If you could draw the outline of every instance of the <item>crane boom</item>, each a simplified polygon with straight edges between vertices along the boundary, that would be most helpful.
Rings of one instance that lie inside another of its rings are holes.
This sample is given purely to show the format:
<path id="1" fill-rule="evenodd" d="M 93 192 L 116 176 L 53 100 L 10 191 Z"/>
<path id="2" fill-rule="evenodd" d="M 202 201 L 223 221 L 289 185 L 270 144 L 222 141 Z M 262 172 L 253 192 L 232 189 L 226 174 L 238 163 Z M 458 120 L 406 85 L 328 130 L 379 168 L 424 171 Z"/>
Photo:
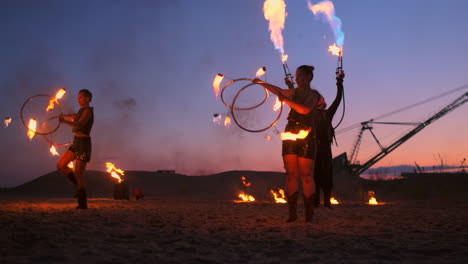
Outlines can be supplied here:
<path id="1" fill-rule="evenodd" d="M 423 129 L 428 125 L 433 122 L 439 119 L 448 113 L 462 105 L 468 101 L 468 91 L 461 96 L 456 99 L 451 103 L 429 118 L 425 121 L 421 123 L 416 127 L 409 132 L 398 139 L 388 147 L 384 148 L 377 154 L 371 158 L 366 162 L 362 165 L 354 166 L 354 172 L 357 176 L 368 169 L 398 147 Z"/>

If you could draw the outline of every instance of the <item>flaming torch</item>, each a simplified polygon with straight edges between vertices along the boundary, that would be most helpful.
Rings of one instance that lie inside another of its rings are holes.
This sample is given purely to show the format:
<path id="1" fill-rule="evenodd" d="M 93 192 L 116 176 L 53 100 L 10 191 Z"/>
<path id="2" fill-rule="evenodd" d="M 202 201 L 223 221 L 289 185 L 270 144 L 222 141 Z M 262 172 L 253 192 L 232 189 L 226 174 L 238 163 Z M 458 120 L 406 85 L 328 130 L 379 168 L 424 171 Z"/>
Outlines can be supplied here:
<path id="1" fill-rule="evenodd" d="M 282 32 L 287 14 L 285 8 L 286 10 L 286 3 L 282 0 L 266 0 L 264 3 L 263 10 L 265 19 L 269 21 L 269 31 L 271 32 L 270 37 L 276 48 L 281 54 L 281 58 L 284 72 L 287 78 L 294 84 L 293 78 L 289 70 L 287 63 L 288 55 L 285 54 L 284 49 L 284 43 L 283 39 Z"/>
<path id="2" fill-rule="evenodd" d="M 329 22 L 335 37 L 336 41 L 333 45 L 329 47 L 328 51 L 329 51 L 334 55 L 338 56 L 338 64 L 336 72 L 337 75 L 343 73 L 343 59 L 342 54 L 344 38 L 344 34 L 341 29 L 342 21 L 335 15 L 335 11 L 334 4 L 330 1 L 323 1 L 319 3 L 314 5 L 309 1 L 308 5 L 310 9 L 314 15 L 320 14 L 324 14 L 325 19 Z"/>
<path id="3" fill-rule="evenodd" d="M 49 150 L 52 155 L 55 156 L 59 156 L 59 154 L 56 149 L 54 145 L 51 145 Z"/>
<path id="4" fill-rule="evenodd" d="M 29 121 L 28 127 L 28 131 L 27 134 L 30 140 L 31 141 L 34 136 L 36 132 L 37 127 L 37 123 L 36 119 L 32 118 Z"/>
<path id="5" fill-rule="evenodd" d="M 214 81 L 213 82 L 213 86 L 216 98 L 217 100 L 220 90 L 220 84 L 224 78 L 224 75 L 220 74 L 217 74 L 215 77 Z"/>
<path id="6" fill-rule="evenodd" d="M 114 164 L 110 162 L 106 162 L 107 173 L 108 172 L 114 178 L 118 180 L 118 183 L 121 183 L 123 181 L 121 177 L 119 176 L 123 176 L 125 172 L 117 168 L 116 168 Z"/>
<path id="7" fill-rule="evenodd" d="M 58 105 L 58 100 L 61 99 L 66 92 L 66 90 L 62 88 L 56 93 L 55 97 L 54 97 L 50 99 L 48 107 L 47 106 L 46 111 L 48 111 L 54 108 L 56 102 Z"/>
<path id="8" fill-rule="evenodd" d="M 5 117 L 4 124 L 5 128 L 7 128 L 11 122 L 12 120 L 12 118 L 11 117 L 7 117 L 6 119 Z"/>

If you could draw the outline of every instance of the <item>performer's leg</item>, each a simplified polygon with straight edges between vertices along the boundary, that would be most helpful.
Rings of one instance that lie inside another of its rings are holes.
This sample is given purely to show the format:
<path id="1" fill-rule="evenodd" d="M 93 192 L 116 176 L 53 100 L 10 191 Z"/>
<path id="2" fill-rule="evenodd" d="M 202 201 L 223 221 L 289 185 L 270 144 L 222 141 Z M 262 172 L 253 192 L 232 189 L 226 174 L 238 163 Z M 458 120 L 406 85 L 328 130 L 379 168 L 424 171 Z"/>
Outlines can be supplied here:
<path id="1" fill-rule="evenodd" d="M 283 156 L 283 161 L 287 176 L 286 185 L 286 197 L 288 204 L 289 216 L 287 222 L 291 222 L 297 220 L 297 209 L 298 187 L 298 170 L 297 155 L 288 154 Z"/>
<path id="2" fill-rule="evenodd" d="M 71 161 L 75 160 L 75 155 L 72 151 L 68 150 L 61 156 L 57 164 L 57 169 L 61 172 L 66 175 L 70 182 L 72 182 L 75 186 L 77 185 L 77 181 L 74 173 L 72 169 L 68 167 L 68 165 Z"/>
<path id="3" fill-rule="evenodd" d="M 299 170 L 299 174 L 301 178 L 303 187 L 303 194 L 305 209 L 305 214 L 306 222 L 311 222 L 313 217 L 313 201 L 314 197 L 315 185 L 313 177 L 315 161 L 312 159 L 303 158 L 299 157 L 298 160 Z"/>

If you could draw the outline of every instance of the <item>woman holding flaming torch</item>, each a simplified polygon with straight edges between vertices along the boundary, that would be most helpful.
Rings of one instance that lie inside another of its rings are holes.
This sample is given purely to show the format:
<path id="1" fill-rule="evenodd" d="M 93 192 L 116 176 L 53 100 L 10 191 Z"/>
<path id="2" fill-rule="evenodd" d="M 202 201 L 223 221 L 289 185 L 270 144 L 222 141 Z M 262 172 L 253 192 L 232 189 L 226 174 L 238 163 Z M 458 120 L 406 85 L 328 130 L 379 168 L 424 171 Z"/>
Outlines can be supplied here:
<path id="1" fill-rule="evenodd" d="M 289 214 L 288 223 L 297 220 L 298 179 L 301 179 L 305 211 L 305 222 L 311 222 L 313 217 L 313 204 L 315 187 L 314 180 L 314 169 L 317 153 L 317 149 L 315 119 L 319 116 L 318 111 L 325 109 L 326 105 L 324 98 L 319 92 L 311 88 L 310 84 L 314 76 L 314 66 L 304 65 L 297 68 L 295 76 L 297 84 L 297 88 L 292 87 L 292 83 L 287 78 L 286 81 L 289 89 L 282 89 L 276 86 L 263 82 L 256 78 L 254 82 L 260 84 L 273 93 L 278 96 L 281 101 L 287 103 L 291 109 L 288 116 L 288 122 L 284 131 L 294 134 L 305 134 L 300 132 L 307 132 L 305 136 L 293 139 L 283 139 L 282 146 L 282 153 L 284 165 L 287 176 L 286 187 L 287 191 L 286 196 L 288 204 Z"/>
<path id="2" fill-rule="evenodd" d="M 59 121 L 71 126 L 74 134 L 73 144 L 69 148 L 62 156 L 57 164 L 58 170 L 65 174 L 68 178 L 77 188 L 77 192 L 76 196 L 78 200 L 78 204 L 77 209 L 87 209 L 87 202 L 85 178 L 84 176 L 87 163 L 90 161 L 91 153 L 91 143 L 90 132 L 93 125 L 94 118 L 93 107 L 90 107 L 90 103 L 92 99 L 92 93 L 86 89 L 82 89 L 78 94 L 78 102 L 80 106 L 78 113 L 70 115 L 59 115 Z M 75 161 L 74 171 L 67 166 L 71 161 Z"/>

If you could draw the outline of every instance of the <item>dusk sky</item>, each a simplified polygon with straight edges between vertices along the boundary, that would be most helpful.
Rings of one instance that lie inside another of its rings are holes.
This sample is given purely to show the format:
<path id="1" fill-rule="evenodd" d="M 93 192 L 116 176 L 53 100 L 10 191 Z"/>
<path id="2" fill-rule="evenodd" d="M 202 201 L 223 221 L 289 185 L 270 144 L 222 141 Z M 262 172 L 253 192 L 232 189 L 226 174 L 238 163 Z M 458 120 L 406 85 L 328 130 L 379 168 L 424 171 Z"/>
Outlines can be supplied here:
<path id="1" fill-rule="evenodd" d="M 263 0 L 184 0 L 136 0 L 62 1 L 4 0 L 0 2 L 0 91 L 1 95 L 0 112 L 3 118 L 12 117 L 12 124 L 0 128 L 0 187 L 16 186 L 55 170 L 58 157 L 49 153 L 49 145 L 37 135 L 31 142 L 26 135 L 27 131 L 20 120 L 20 108 L 27 98 L 37 94 L 54 95 L 59 88 L 67 88 L 67 93 L 61 102 L 63 109 L 71 112 L 78 111 L 77 92 L 85 87 L 94 94 L 95 123 L 92 131 L 93 153 L 88 169 L 104 171 L 107 160 L 124 170 L 156 171 L 168 169 L 189 175 L 203 175 L 231 170 L 284 171 L 281 156 L 281 141 L 275 129 L 256 134 L 243 131 L 234 124 L 228 127 L 213 122 L 213 113 L 224 115 L 229 111 L 214 94 L 212 85 L 215 74 L 222 73 L 231 78 L 253 78 L 258 68 L 267 66 L 267 82 L 284 87 L 284 75 L 279 52 L 274 48 L 263 12 Z M 468 84 L 468 14 L 468 0 L 435 1 L 431 0 L 334 0 L 336 15 L 341 19 L 344 35 L 344 56 L 346 112 L 340 130 Z M 283 32 L 285 53 L 289 55 L 288 64 L 292 73 L 302 64 L 313 64 L 316 69 L 312 86 L 321 92 L 330 105 L 336 92 L 335 79 L 336 57 L 327 52 L 328 46 L 335 42 L 333 33 L 328 23 L 310 11 L 306 0 L 285 0 L 287 16 Z M 440 164 L 440 156 L 449 165 L 459 165 L 464 158 L 468 158 L 468 124 L 467 119 L 468 105 L 463 105 L 426 128 L 374 166 L 412 165 L 416 162 L 422 166 Z M 376 121 L 407 122 L 421 122 L 467 91 L 466 87 L 410 110 Z M 242 114 L 242 121 L 257 128 L 269 125 L 277 114 L 270 109 Z M 383 145 L 388 145 L 412 128 L 375 125 L 374 132 Z M 334 155 L 351 152 L 359 129 L 337 134 L 338 146 L 333 147 Z M 369 133 L 365 134 L 358 158 L 363 163 L 379 150 Z M 70 140 L 73 136 L 69 127 L 64 125 L 58 131 Z M 275 128 L 284 131 L 287 108 Z M 252 93 L 245 101 L 261 98 L 262 93 Z M 341 116 L 341 106 L 335 117 L 335 125 Z M 58 151 L 61 155 L 67 148 L 59 146 Z"/>

